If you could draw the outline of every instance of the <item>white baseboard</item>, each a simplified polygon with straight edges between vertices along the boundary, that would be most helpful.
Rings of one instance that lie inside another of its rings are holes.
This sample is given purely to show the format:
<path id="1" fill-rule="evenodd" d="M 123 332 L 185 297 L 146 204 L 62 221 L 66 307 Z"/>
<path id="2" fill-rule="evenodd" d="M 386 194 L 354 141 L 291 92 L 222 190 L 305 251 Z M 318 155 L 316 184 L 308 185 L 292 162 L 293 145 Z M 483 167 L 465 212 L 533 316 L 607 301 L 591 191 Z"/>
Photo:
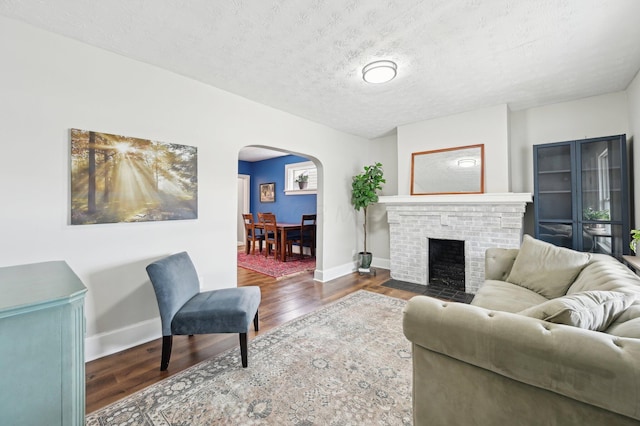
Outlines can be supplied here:
<path id="1" fill-rule="evenodd" d="M 325 270 L 316 270 L 314 273 L 314 280 L 325 283 L 332 280 L 352 273 L 358 270 L 357 260 L 351 263 L 347 263 Z M 376 258 L 372 258 L 372 266 L 375 267 L 385 269 L 390 269 L 390 259 Z"/>
<path id="2" fill-rule="evenodd" d="M 128 349 L 133 347 L 162 337 L 160 317 L 158 317 L 115 330 L 95 335 L 85 338 L 85 361 L 90 361 Z M 314 280 L 324 283 L 357 271 L 357 262 L 354 261 L 325 270 L 315 270 L 314 275 Z M 390 259 L 382 259 L 373 257 L 372 266 L 385 269 L 389 269 Z"/>
<path id="3" fill-rule="evenodd" d="M 162 337 L 160 317 L 154 319 L 148 320 L 119 329 L 99 334 L 85 338 L 85 361 L 91 361 L 150 341 Z"/>
<path id="4" fill-rule="evenodd" d="M 390 268 L 390 259 L 386 259 L 373 257 L 371 266 L 375 267 L 389 270 Z"/>
<path id="5" fill-rule="evenodd" d="M 324 270 L 320 270 L 316 269 L 314 273 L 314 281 L 324 282 L 323 283 L 349 274 L 357 270 L 356 262 L 351 262 L 339 266 Z"/>

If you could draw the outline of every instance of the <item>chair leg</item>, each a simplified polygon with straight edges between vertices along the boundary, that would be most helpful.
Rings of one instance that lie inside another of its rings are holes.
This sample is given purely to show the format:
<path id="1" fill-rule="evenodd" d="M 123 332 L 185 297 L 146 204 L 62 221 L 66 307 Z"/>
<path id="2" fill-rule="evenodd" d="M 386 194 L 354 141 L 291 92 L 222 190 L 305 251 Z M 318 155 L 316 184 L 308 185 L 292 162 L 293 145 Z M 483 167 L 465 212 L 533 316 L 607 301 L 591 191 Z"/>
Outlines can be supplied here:
<path id="1" fill-rule="evenodd" d="M 254 323 L 254 329 L 255 331 L 259 331 L 259 317 L 258 312 L 260 311 L 256 311 L 256 313 L 253 321 Z"/>
<path id="2" fill-rule="evenodd" d="M 247 333 L 241 333 L 239 334 L 240 346 L 242 363 L 242 367 L 245 368 L 248 366 L 247 345 Z"/>
<path id="3" fill-rule="evenodd" d="M 171 354 L 172 348 L 172 336 L 163 336 L 162 352 L 161 359 L 161 365 L 160 370 L 165 371 L 167 370 Z"/>

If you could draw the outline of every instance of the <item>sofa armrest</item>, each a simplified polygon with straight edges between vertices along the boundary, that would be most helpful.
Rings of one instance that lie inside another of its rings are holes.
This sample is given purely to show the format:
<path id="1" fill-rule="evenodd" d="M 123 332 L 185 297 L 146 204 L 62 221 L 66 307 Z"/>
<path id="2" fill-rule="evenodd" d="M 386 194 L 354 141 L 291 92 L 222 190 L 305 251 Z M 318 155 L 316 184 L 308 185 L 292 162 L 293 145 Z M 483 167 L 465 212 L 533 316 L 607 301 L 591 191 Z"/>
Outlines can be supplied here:
<path id="1" fill-rule="evenodd" d="M 485 280 L 492 280 L 505 281 L 510 273 L 518 253 L 520 249 L 490 248 L 485 251 Z"/>
<path id="2" fill-rule="evenodd" d="M 444 301 L 425 296 L 416 296 L 408 302 L 404 311 L 403 329 L 405 335 L 413 344 L 526 384 L 547 390 L 636 419 L 640 419 L 640 352 L 640 342 L 635 339 L 628 339 L 568 326 L 554 324 L 516 314 L 487 310 L 476 306 Z"/>

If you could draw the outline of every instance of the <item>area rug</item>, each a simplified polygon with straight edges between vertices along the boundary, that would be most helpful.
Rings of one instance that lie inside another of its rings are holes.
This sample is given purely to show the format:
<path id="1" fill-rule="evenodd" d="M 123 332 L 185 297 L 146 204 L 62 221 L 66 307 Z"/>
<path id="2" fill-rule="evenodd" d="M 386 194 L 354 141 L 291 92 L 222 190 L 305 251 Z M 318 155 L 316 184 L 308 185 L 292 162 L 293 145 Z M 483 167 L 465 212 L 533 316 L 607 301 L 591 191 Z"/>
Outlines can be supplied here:
<path id="1" fill-rule="evenodd" d="M 315 257 L 311 258 L 307 257 L 301 260 L 296 257 L 288 258 L 286 262 L 277 261 L 272 257 L 266 257 L 262 255 L 245 254 L 244 252 L 238 252 L 238 266 L 247 269 L 277 278 L 281 278 L 287 276 L 315 270 L 316 261 Z"/>
<path id="2" fill-rule="evenodd" d="M 402 425 L 411 425 L 411 348 L 402 331 L 402 311 L 405 301 L 361 290 L 297 319 L 255 337 L 249 344 L 249 367 L 241 368 L 238 347 L 228 351 L 219 356 L 203 362 L 87 416 L 86 426 L 125 425 Z"/>

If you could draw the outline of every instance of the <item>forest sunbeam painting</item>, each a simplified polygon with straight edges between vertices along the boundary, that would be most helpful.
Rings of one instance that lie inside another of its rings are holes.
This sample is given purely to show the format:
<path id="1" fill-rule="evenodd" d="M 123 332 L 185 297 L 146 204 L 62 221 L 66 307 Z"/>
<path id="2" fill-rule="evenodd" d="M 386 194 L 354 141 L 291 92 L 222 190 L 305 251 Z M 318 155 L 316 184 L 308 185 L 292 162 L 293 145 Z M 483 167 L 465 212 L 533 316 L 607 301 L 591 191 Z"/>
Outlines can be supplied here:
<path id="1" fill-rule="evenodd" d="M 71 129 L 71 224 L 87 224 L 197 219 L 197 147 L 167 143 L 83 130 Z"/>

